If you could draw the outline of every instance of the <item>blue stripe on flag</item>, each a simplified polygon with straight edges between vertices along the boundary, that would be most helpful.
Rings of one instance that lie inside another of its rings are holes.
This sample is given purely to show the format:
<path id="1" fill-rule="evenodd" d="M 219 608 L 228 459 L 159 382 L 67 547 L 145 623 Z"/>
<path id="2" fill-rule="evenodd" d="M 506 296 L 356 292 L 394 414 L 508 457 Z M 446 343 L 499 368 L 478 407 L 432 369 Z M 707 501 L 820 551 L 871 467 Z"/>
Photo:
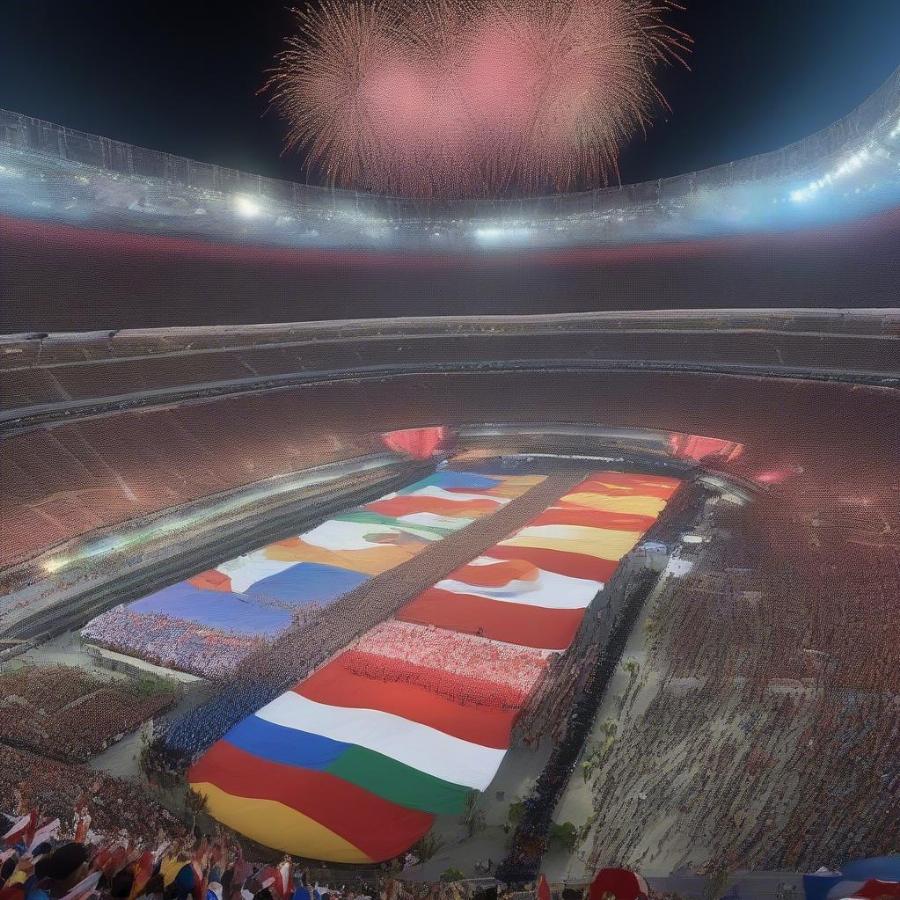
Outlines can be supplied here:
<path id="1" fill-rule="evenodd" d="M 325 564 L 302 562 L 276 574 L 263 578 L 246 589 L 245 593 L 249 596 L 264 598 L 272 598 L 291 606 L 301 606 L 309 603 L 328 604 L 352 590 L 369 579 L 368 575 L 339 567 Z"/>
<path id="2" fill-rule="evenodd" d="M 225 734 L 224 739 L 240 749 L 273 762 L 319 770 L 325 769 L 352 745 L 317 735 L 272 723 L 253 715 L 245 719 Z"/>

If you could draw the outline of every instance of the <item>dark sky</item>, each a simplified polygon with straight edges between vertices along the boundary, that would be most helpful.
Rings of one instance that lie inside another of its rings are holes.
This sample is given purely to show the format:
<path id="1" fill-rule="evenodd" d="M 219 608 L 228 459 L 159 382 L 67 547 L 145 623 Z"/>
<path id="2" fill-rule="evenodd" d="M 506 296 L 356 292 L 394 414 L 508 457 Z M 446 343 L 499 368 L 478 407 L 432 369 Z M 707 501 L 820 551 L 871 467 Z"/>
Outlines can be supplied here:
<path id="1" fill-rule="evenodd" d="M 280 156 L 282 124 L 274 114 L 264 115 L 267 101 L 256 93 L 293 22 L 287 8 L 303 0 L 242 0 L 236 3 L 189 0 L 1 0 L 0 5 L 0 106 L 77 128 L 165 151 L 279 177 L 302 179 L 300 159 Z M 776 148 L 827 125 L 855 107 L 900 64 L 900 0 L 683 0 L 688 9 L 671 20 L 696 39 L 690 70 L 672 69 L 661 73 L 659 83 L 674 109 L 667 121 L 661 117 L 649 135 L 624 150 L 621 168 L 624 183 L 668 176 Z"/>

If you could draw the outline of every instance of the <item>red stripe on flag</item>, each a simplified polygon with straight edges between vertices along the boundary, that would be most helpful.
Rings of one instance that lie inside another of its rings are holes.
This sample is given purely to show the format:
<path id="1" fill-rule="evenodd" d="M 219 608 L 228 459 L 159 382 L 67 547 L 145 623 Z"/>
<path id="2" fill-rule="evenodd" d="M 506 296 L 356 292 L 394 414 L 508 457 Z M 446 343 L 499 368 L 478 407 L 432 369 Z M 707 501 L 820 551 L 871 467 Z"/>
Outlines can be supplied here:
<path id="1" fill-rule="evenodd" d="M 213 591 L 232 592 L 231 577 L 215 569 L 211 569 L 200 573 L 188 579 L 187 582 L 200 589 Z"/>
<path id="2" fill-rule="evenodd" d="M 544 570 L 573 577 L 593 580 L 605 583 L 610 579 L 618 566 L 618 561 L 602 559 L 584 554 L 553 549 L 497 544 L 484 553 L 494 558 L 525 560 Z"/>
<path id="3" fill-rule="evenodd" d="M 448 579 L 460 581 L 473 587 L 502 587 L 513 581 L 536 581 L 539 576 L 539 569 L 533 564 L 521 559 L 499 561 L 484 565 L 465 565 L 448 575 Z"/>
<path id="4" fill-rule="evenodd" d="M 355 674 L 343 666 L 339 657 L 294 687 L 295 692 L 318 703 L 351 708 L 364 708 L 382 711 L 434 728 L 448 734 L 483 746 L 504 749 L 509 748 L 511 731 L 517 711 L 502 710 L 458 703 L 412 684 L 380 681 Z"/>
<path id="5" fill-rule="evenodd" d="M 190 770 L 189 779 L 192 783 L 209 782 L 233 796 L 276 801 L 314 820 L 357 847 L 374 860 L 383 860 L 402 853 L 431 827 L 433 815 L 397 805 L 329 773 L 276 763 L 261 758 L 220 740 Z"/>
<path id="6" fill-rule="evenodd" d="M 397 612 L 397 619 L 482 636 L 515 644 L 543 649 L 564 650 L 570 645 L 584 615 L 584 609 L 552 609 L 493 600 L 473 595 L 453 593 L 434 588 L 424 592 Z"/>

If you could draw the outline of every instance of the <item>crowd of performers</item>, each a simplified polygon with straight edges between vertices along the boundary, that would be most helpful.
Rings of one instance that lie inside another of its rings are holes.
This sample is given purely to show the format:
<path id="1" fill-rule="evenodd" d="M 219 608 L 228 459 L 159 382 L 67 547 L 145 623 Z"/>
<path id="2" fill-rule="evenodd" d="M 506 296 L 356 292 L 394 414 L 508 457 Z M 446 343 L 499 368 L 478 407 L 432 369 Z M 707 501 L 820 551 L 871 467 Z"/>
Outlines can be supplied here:
<path id="1" fill-rule="evenodd" d="M 344 604 L 339 602 L 311 614 L 303 626 L 290 629 L 271 643 L 246 656 L 237 670 L 226 676 L 227 688 L 219 691 L 215 697 L 188 712 L 170 725 L 155 746 L 157 758 L 173 766 L 182 766 L 221 737 L 231 727 L 275 698 L 289 685 L 300 679 L 307 670 L 322 662 L 328 655 L 324 648 L 340 649 L 353 643 L 356 638 L 381 622 L 385 615 L 380 609 L 368 608 L 361 604 Z"/>
<path id="2" fill-rule="evenodd" d="M 92 643 L 118 651 L 136 655 L 154 664 L 179 670 L 189 670 L 211 679 L 223 677 L 234 671 L 249 654 L 264 643 L 261 639 L 250 636 L 213 631 L 199 623 L 163 614 L 134 613 L 125 606 L 120 606 L 106 612 L 83 629 L 82 637 Z"/>
<path id="3" fill-rule="evenodd" d="M 374 890 L 363 882 L 332 887 L 311 882 L 306 871 L 295 866 L 288 856 L 273 865 L 246 861 L 241 846 L 218 834 L 211 838 L 184 832 L 174 839 L 162 830 L 151 840 L 139 839 L 123 829 L 109 834 L 95 830 L 88 797 L 82 797 L 68 820 L 45 819 L 38 810 L 21 807 L 13 817 L 0 814 L 0 900 L 166 900 L 364 900 L 371 900 Z M 380 892 L 386 900 L 391 893 L 389 884 Z"/>
<path id="4" fill-rule="evenodd" d="M 592 728 L 598 707 L 623 653 L 633 622 L 654 582 L 653 576 L 637 562 L 633 565 L 625 564 L 616 580 L 616 588 L 621 600 L 616 609 L 598 617 L 594 623 L 586 620 L 570 653 L 576 662 L 561 670 L 556 683 L 572 702 L 561 708 L 569 711 L 566 717 L 554 716 L 552 711 L 560 708 L 549 696 L 529 719 L 525 738 L 531 742 L 540 741 L 544 729 L 552 729 L 553 747 L 549 758 L 533 790 L 523 801 L 523 815 L 514 832 L 509 853 L 497 868 L 498 877 L 510 883 L 526 883 L 537 878 L 542 858 L 548 848 L 548 838 L 558 803 L 575 769 L 584 744 Z"/>

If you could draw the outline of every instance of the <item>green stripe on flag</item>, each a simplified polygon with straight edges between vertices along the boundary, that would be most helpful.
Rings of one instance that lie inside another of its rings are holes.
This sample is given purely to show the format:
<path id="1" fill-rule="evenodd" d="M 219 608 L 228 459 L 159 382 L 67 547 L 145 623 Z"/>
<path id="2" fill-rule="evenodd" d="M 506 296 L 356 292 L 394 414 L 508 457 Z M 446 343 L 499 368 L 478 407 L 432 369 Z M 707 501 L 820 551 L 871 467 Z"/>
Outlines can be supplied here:
<path id="1" fill-rule="evenodd" d="M 324 770 L 401 806 L 437 814 L 456 814 L 464 811 L 467 794 L 471 792 L 470 788 L 445 781 L 371 750 L 353 744 Z"/>
<path id="2" fill-rule="evenodd" d="M 351 511 L 346 513 L 342 513 L 334 517 L 338 521 L 352 522 L 364 524 L 382 525 L 399 529 L 408 533 L 419 535 L 427 539 L 432 539 L 452 533 L 455 529 L 439 526 L 414 524 L 401 521 L 397 518 L 367 511 Z M 466 519 L 460 519 L 460 527 L 468 523 Z"/>

